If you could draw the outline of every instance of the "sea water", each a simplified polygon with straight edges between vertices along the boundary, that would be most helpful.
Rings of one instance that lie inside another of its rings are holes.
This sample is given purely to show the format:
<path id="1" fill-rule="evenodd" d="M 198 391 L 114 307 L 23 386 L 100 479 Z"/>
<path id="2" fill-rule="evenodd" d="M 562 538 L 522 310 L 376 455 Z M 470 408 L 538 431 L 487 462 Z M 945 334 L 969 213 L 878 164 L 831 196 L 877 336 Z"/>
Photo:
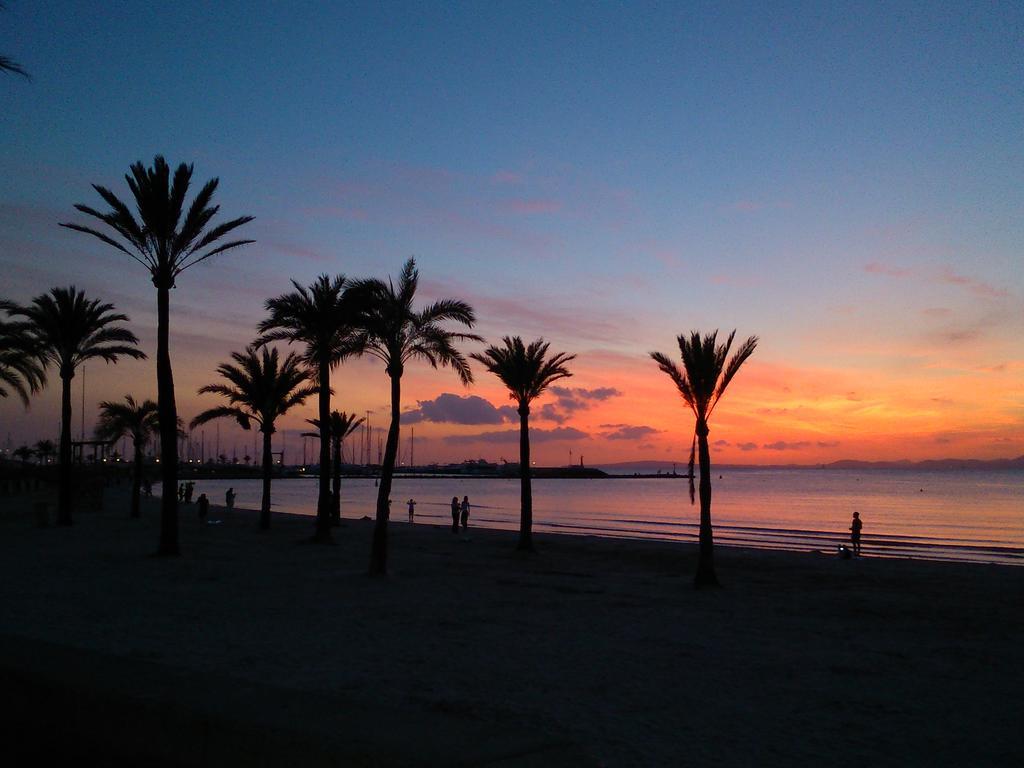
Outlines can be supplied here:
<path id="1" fill-rule="evenodd" d="M 714 472 L 712 513 L 716 544 L 832 553 L 848 539 L 852 512 L 859 511 L 863 524 L 864 555 L 1024 564 L 1024 471 L 959 471 L 779 469 L 732 468 Z M 604 479 L 537 479 L 533 481 L 534 531 L 606 536 L 694 541 L 698 534 L 699 504 L 691 506 L 686 478 L 637 478 L 623 476 Z M 450 525 L 450 501 L 468 495 L 471 505 L 470 526 L 515 530 L 519 527 L 519 479 L 397 476 L 391 492 L 393 521 L 407 521 L 407 499 L 416 499 L 416 523 Z M 273 480 L 272 507 L 275 511 L 309 515 L 316 513 L 317 481 L 311 478 Z M 342 516 L 356 518 L 374 514 L 377 490 L 373 478 L 342 478 Z M 222 504 L 227 487 L 235 488 L 237 508 L 259 509 L 261 480 L 199 480 L 196 493 L 206 492 L 214 504 Z"/>

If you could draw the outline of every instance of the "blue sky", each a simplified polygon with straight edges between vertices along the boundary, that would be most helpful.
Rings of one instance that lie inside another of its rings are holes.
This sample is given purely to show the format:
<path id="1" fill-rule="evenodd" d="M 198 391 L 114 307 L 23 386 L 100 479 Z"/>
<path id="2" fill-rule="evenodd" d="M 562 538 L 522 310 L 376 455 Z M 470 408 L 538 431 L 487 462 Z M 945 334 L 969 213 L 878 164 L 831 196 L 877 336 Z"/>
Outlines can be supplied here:
<path id="1" fill-rule="evenodd" d="M 323 272 L 393 274 L 410 254 L 420 259 L 426 293 L 464 295 L 478 305 L 484 335 L 543 335 L 580 356 L 579 387 L 618 381 L 623 405 L 607 419 L 657 428 L 665 442 L 590 448 L 611 458 L 677 449 L 669 436 L 687 428 L 681 408 L 662 415 L 655 393 L 671 398 L 642 358 L 649 349 L 670 350 L 677 332 L 720 326 L 762 336 L 745 395 L 737 391 L 737 410 L 750 418 L 722 425 L 738 444 L 745 428 L 769 443 L 836 443 L 833 453 L 871 457 L 898 434 L 915 456 L 950 452 L 950 433 L 962 452 L 993 456 L 1024 447 L 1004 439 L 1021 425 L 1022 302 L 1024 9 L 1018 4 L 698 4 L 586 3 L 348 4 L 327 10 L 316 3 L 10 3 L 0 18 L 0 50 L 29 69 L 34 79 L 0 78 L 0 256 L 8 279 L 0 292 L 22 301 L 51 285 L 73 281 L 129 310 L 145 340 L 154 320 L 148 281 L 101 247 L 52 225 L 71 216 L 73 202 L 95 202 L 88 184 L 96 181 L 126 193 L 121 176 L 131 162 L 155 155 L 195 163 L 197 177 L 219 176 L 226 215 L 253 214 L 254 246 L 186 276 L 174 300 L 183 308 L 177 329 L 191 353 L 178 378 L 194 391 L 218 360 L 248 340 L 266 297 Z M 847 395 L 858 380 L 880 395 L 875 412 L 833 419 L 829 398 Z M 411 381 L 411 402 L 461 390 L 452 377 L 425 373 Z M 5 403 L 0 414 L 27 438 L 51 418 L 44 401 L 28 415 Z M 755 416 L 773 396 L 789 411 L 812 409 L 805 420 Z M 990 393 L 991 409 L 965 420 L 970 390 Z M 361 406 L 376 407 L 380 397 L 357 377 L 350 397 Z M 921 416 L 910 434 L 883 427 L 899 412 Z M 764 383 L 788 378 L 813 382 L 801 395 Z M 912 400 L 924 386 L 946 405 L 929 411 Z M 482 381 L 478 393 L 501 405 L 501 391 Z M 595 437 L 600 415 L 577 428 Z M 793 457 L 816 460 L 808 445 Z M 439 424 L 438 455 L 448 429 Z M 802 439 L 819 429 L 828 440 Z"/>

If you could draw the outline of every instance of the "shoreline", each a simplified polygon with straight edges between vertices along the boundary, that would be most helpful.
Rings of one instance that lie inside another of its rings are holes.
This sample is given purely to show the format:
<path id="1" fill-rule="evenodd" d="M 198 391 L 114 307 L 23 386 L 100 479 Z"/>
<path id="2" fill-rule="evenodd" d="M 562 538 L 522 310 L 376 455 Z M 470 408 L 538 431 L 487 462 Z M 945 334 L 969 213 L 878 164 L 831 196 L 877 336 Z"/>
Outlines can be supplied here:
<path id="1" fill-rule="evenodd" d="M 546 743 L 570 743 L 606 766 L 677 766 L 683 753 L 696 764 L 781 766 L 802 762 L 843 766 L 886 764 L 1013 765 L 1024 759 L 1014 703 L 1024 682 L 1018 653 L 1024 620 L 1014 595 L 1024 595 L 1024 570 L 986 565 L 872 558 L 856 560 L 780 551 L 716 547 L 721 590 L 693 590 L 696 548 L 693 544 L 539 533 L 535 556 L 515 552 L 515 533 L 470 528 L 468 536 L 453 536 L 445 525 L 390 525 L 390 577 L 367 578 L 373 522 L 346 517 L 331 546 L 311 545 L 312 517 L 275 512 L 270 532 L 258 532 L 255 512 L 210 506 L 220 525 L 200 525 L 193 505 L 181 512 L 182 557 L 155 559 L 159 504 L 146 502 L 141 520 L 129 520 L 125 494 L 111 493 L 103 512 L 79 514 L 72 528 L 34 528 L 28 504 L 21 513 L 0 501 L 0 632 L 126 660 L 123 674 L 114 669 L 111 684 L 133 691 L 132 659 L 178 673 L 244 681 L 338 698 L 347 708 L 386 709 L 394 743 L 403 743 L 437 712 L 447 713 L 471 732 L 533 733 Z"/>
<path id="2" fill-rule="evenodd" d="M 864 537 L 865 557 L 872 558 L 1024 567 L 1024 548 L 1000 543 L 952 543 L 915 535 L 875 534 Z M 778 551 L 838 557 L 838 546 L 850 546 L 849 535 L 839 531 L 783 528 L 718 523 L 714 525 L 716 547 L 758 551 Z M 641 542 L 696 544 L 699 525 L 695 522 L 650 522 L 640 519 L 631 521 L 632 528 L 601 527 L 599 519 L 592 524 L 538 519 L 535 512 L 533 533 L 556 536 L 575 536 Z M 473 521 L 477 530 L 518 531 L 518 522 L 486 517 L 488 506 L 474 505 Z M 417 512 L 417 525 L 432 525 L 444 527 L 448 524 L 447 504 L 440 502 L 418 502 L 429 507 L 443 508 L 443 512 Z M 315 513 L 275 509 L 272 502 L 272 514 L 311 519 Z M 394 504 L 391 523 L 407 524 L 403 504 Z M 674 535 L 642 529 L 644 525 L 665 527 L 670 526 L 678 532 Z M 235 511 L 258 515 L 258 510 L 251 507 L 236 507 Z M 373 519 L 372 514 L 346 520 Z M 430 522 L 419 522 L 424 518 L 430 518 Z"/>

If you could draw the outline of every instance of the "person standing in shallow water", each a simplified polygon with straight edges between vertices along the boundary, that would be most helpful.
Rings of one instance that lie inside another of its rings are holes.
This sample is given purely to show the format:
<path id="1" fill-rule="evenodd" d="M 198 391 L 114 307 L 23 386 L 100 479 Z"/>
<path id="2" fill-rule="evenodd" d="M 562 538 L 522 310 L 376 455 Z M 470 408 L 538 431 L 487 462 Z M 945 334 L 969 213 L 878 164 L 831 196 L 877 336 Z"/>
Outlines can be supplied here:
<path id="1" fill-rule="evenodd" d="M 229 511 L 233 510 L 234 503 L 236 495 L 232 487 L 227 490 L 225 497 L 225 501 L 227 510 Z"/>
<path id="2" fill-rule="evenodd" d="M 459 526 L 460 508 L 459 501 L 457 496 L 453 496 L 451 503 L 452 529 L 452 534 L 457 534 Z"/>
<path id="3" fill-rule="evenodd" d="M 408 517 L 409 523 L 414 523 L 414 517 L 416 502 L 413 498 L 410 498 L 407 503 L 408 507 Z"/>
<path id="4" fill-rule="evenodd" d="M 850 529 L 851 533 L 851 542 L 853 549 L 854 555 L 859 556 L 861 553 L 861 538 L 862 522 L 860 518 L 859 512 L 854 511 Z"/>
<path id="5" fill-rule="evenodd" d="M 467 530 L 468 526 L 469 513 L 470 509 L 470 504 L 468 500 L 468 495 L 463 497 L 461 504 L 461 524 L 463 531 Z"/>

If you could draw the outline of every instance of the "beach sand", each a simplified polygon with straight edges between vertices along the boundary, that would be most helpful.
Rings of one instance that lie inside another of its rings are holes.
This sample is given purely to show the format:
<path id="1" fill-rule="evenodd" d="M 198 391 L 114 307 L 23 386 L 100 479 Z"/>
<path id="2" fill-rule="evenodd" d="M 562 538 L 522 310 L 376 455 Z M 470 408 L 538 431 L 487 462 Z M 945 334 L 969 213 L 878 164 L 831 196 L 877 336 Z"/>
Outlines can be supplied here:
<path id="1" fill-rule="evenodd" d="M 455 537 L 447 527 L 391 522 L 390 578 L 366 577 L 372 522 L 346 519 L 332 546 L 310 544 L 311 518 L 276 515 L 270 532 L 257 531 L 255 511 L 211 509 L 221 525 L 202 525 L 193 506 L 182 506 L 182 557 L 156 559 L 158 505 L 148 500 L 142 520 L 128 520 L 124 488 L 111 491 L 103 513 L 80 513 L 73 528 L 36 528 L 26 503 L 0 499 L 0 633 L 185 670 L 324 694 L 393 713 L 393 738 L 400 743 L 422 713 L 441 712 L 484 730 L 507 728 L 565 740 L 606 766 L 887 765 L 1023 765 L 1024 568 L 876 559 L 840 560 L 836 556 L 720 548 L 715 552 L 722 589 L 695 591 L 691 583 L 696 554 L 694 545 L 538 534 L 536 555 L 517 554 L 515 533 L 477 530 Z"/>

